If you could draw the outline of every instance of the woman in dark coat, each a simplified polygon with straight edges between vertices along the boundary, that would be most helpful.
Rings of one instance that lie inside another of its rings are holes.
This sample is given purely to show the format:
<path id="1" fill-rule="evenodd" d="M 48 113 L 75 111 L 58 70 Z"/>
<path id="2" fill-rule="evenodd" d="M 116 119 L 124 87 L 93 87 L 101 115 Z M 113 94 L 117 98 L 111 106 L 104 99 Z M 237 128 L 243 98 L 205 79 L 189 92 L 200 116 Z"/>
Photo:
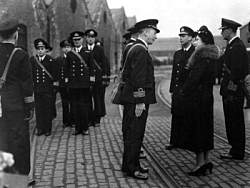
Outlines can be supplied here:
<path id="1" fill-rule="evenodd" d="M 189 59 L 186 67 L 181 73 L 184 78 L 188 73 L 189 75 L 187 80 L 184 84 L 181 93 L 186 99 L 188 103 L 187 113 L 185 119 L 186 119 L 185 124 L 186 130 L 188 134 L 180 146 L 180 148 L 189 150 L 196 153 L 196 163 L 194 169 L 187 174 L 194 176 L 205 175 L 205 173 L 208 169 L 212 172 L 213 165 L 210 161 L 210 151 L 214 148 L 213 137 L 213 86 L 215 73 L 214 72 L 214 66 L 215 60 L 219 58 L 219 49 L 214 45 L 214 41 L 213 36 L 206 26 L 202 26 L 196 33 L 197 36 L 195 38 L 194 45 L 196 49 Z"/>

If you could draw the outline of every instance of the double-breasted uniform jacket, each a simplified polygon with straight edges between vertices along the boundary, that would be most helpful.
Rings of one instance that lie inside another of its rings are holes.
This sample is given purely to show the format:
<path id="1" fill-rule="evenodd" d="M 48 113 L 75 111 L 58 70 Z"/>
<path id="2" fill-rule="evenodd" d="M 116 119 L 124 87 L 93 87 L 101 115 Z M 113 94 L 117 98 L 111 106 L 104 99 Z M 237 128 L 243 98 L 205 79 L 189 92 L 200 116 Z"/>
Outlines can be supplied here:
<path id="1" fill-rule="evenodd" d="M 68 87 L 69 89 L 80 88 L 89 88 L 90 84 L 94 84 L 95 79 L 94 78 L 94 67 L 93 56 L 91 51 L 84 47 L 83 46 L 81 50 L 79 53 L 85 62 L 85 63 L 87 67 L 85 67 L 83 62 L 81 62 L 81 61 L 77 55 L 76 55 L 71 51 L 67 53 L 65 70 L 66 76 L 67 79 L 68 77 Z"/>
<path id="2" fill-rule="evenodd" d="M 45 55 L 44 59 L 40 62 L 46 69 L 50 74 L 52 77 L 52 78 L 45 72 L 37 62 L 38 59 L 39 62 L 39 59 L 36 55 L 37 60 L 36 61 L 35 56 L 32 56 L 30 59 L 32 67 L 34 84 L 34 91 L 39 93 L 40 92 L 53 92 L 53 82 L 57 80 L 56 71 L 56 61 L 51 56 L 47 55 Z"/>
<path id="3" fill-rule="evenodd" d="M 142 40 L 138 39 L 137 39 L 134 44 L 134 45 L 139 44 L 144 45 L 142 46 L 138 45 L 133 48 L 128 55 L 127 63 L 126 64 L 123 75 L 123 80 L 125 83 L 124 88 L 122 94 L 122 99 L 125 103 L 140 104 L 138 103 L 152 104 L 156 103 L 155 90 L 154 68 L 151 57 L 144 42 Z"/>
<path id="4" fill-rule="evenodd" d="M 34 86 L 33 82 L 32 77 L 31 67 L 28 53 L 20 49 L 18 49 L 13 56 L 7 73 L 5 85 L 0 90 L 2 109 L 3 113 L 10 111 L 14 111 L 27 110 L 34 108 L 34 96 L 33 94 L 34 90 Z M 0 66 L 0 76 L 2 76 L 4 70 L 8 60 L 11 54 L 15 47 L 13 44 L 7 43 L 0 43 L 0 57 L 1 61 Z"/>
<path id="5" fill-rule="evenodd" d="M 180 91 L 182 87 L 183 83 L 183 81 L 180 81 L 180 73 L 182 70 L 186 65 L 189 58 L 193 52 L 194 52 L 195 48 L 192 44 L 191 46 L 186 53 L 183 48 L 175 52 L 173 60 L 173 66 L 171 79 L 169 92 L 173 94 L 172 98 L 171 109 L 171 113 L 174 114 L 183 114 L 185 111 L 185 107 L 183 99 L 180 95 Z"/>
<path id="6" fill-rule="evenodd" d="M 66 67 L 66 56 L 64 53 L 61 57 L 60 55 L 56 60 L 57 64 L 57 78 L 59 82 L 59 87 L 61 88 L 65 88 L 67 87 L 66 78 L 65 65 Z"/>
<path id="7" fill-rule="evenodd" d="M 241 85 L 240 87 L 241 82 L 249 72 L 248 56 L 247 53 L 246 48 L 243 42 L 237 37 L 227 46 L 225 53 L 223 54 L 224 62 L 227 68 L 231 70 L 231 74 L 229 74 L 223 67 L 222 73 L 222 75 L 223 73 L 221 86 L 220 93 L 222 96 L 233 95 L 243 95 L 243 91 Z M 227 87 L 230 81 L 234 82 L 232 83 L 238 86 L 236 91 L 228 90 Z"/>
<path id="8" fill-rule="evenodd" d="M 99 82 L 106 81 L 106 79 L 107 75 L 106 70 L 105 55 L 104 50 L 101 46 L 95 45 L 94 46 L 94 47 L 92 51 L 93 55 L 93 57 L 95 61 L 98 65 L 94 64 L 94 70 L 95 82 Z"/>

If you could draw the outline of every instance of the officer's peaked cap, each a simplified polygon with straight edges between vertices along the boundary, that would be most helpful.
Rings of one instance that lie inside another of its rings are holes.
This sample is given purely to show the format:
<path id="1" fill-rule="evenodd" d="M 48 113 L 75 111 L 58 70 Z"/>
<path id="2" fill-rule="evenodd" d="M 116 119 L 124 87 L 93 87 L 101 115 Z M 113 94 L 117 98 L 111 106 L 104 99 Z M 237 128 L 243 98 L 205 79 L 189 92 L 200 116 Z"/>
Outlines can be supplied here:
<path id="1" fill-rule="evenodd" d="M 0 34 L 3 35 L 10 35 L 17 31 L 19 28 L 18 29 L 19 23 L 20 22 L 16 19 L 12 19 L 4 18 L 0 21 Z"/>
<path id="2" fill-rule="evenodd" d="M 98 35 L 97 31 L 96 31 L 93 29 L 89 29 L 85 31 L 85 35 L 88 36 L 98 37 L 96 36 Z"/>
<path id="3" fill-rule="evenodd" d="M 138 22 L 135 24 L 135 28 L 139 29 L 138 30 L 138 31 L 144 28 L 151 28 L 155 29 L 158 34 L 160 31 L 157 27 L 158 21 L 157 19 L 148 19 L 146 20 L 145 20 Z"/>
<path id="4" fill-rule="evenodd" d="M 79 31 L 75 31 L 70 33 L 70 38 L 73 39 L 78 39 L 83 38 L 84 34 L 84 32 Z"/>
<path id="5" fill-rule="evenodd" d="M 39 47 L 45 47 L 47 49 L 48 48 L 48 44 L 47 43 L 44 39 L 40 38 L 39 38 L 34 41 L 34 45 L 36 49 Z"/>
<path id="6" fill-rule="evenodd" d="M 237 28 L 242 26 L 242 25 L 232 20 L 227 19 L 223 18 L 222 17 L 221 26 L 219 29 L 225 29 L 230 28 L 234 30 L 237 30 Z"/>
<path id="7" fill-rule="evenodd" d="M 191 28 L 186 26 L 182 26 L 180 29 L 180 31 L 179 36 L 184 35 L 188 35 L 194 37 L 194 32 Z"/>

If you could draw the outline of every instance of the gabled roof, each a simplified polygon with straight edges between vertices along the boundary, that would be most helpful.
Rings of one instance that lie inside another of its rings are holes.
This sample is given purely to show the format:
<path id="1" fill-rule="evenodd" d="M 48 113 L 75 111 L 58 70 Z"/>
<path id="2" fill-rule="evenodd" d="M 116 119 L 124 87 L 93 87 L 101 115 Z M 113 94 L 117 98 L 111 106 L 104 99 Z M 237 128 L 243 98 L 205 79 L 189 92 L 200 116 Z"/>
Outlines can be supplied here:
<path id="1" fill-rule="evenodd" d="M 121 8 L 111 9 L 112 16 L 115 23 L 119 25 L 120 24 L 121 24 L 126 17 L 125 11 L 123 5 Z"/>
<path id="2" fill-rule="evenodd" d="M 134 17 L 127 17 L 129 27 L 135 24 L 136 22 L 136 16 L 132 16 Z"/>
<path id="3" fill-rule="evenodd" d="M 94 25 L 94 26 L 98 27 L 102 14 L 103 10 L 104 7 L 107 11 L 107 13 L 108 19 L 113 17 L 112 16 L 106 0 L 85 0 L 86 4 L 87 4 L 88 10 L 91 16 L 91 20 L 93 21 Z"/>

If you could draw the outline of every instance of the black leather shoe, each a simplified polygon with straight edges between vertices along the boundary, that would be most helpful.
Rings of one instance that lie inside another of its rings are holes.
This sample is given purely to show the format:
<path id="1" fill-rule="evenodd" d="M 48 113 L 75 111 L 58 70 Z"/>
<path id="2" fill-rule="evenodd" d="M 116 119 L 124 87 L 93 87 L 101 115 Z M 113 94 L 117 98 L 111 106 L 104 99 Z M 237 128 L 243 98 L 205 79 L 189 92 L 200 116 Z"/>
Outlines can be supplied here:
<path id="1" fill-rule="evenodd" d="M 44 135 L 46 136 L 50 136 L 52 134 L 49 132 Z"/>
<path id="2" fill-rule="evenodd" d="M 144 167 L 140 167 L 139 170 L 141 173 L 148 173 L 149 171 L 149 169 Z"/>
<path id="3" fill-rule="evenodd" d="M 242 160 L 245 158 L 243 157 L 239 157 L 233 156 L 229 153 L 224 153 L 220 155 L 220 158 L 223 159 L 229 159 Z"/>
<path id="4" fill-rule="evenodd" d="M 46 134 L 44 132 L 40 131 L 39 131 L 35 133 L 37 136 L 42 136 L 40 135 Z"/>
<path id="5" fill-rule="evenodd" d="M 143 180 L 147 180 L 148 178 L 148 176 L 144 174 L 139 171 L 136 171 L 132 174 L 127 174 L 127 176 L 134 177 L 132 178 Z"/>
<path id="6" fill-rule="evenodd" d="M 99 127 L 100 125 L 100 123 L 96 123 L 95 122 L 94 127 Z"/>
<path id="7" fill-rule="evenodd" d="M 164 147 L 168 150 L 170 150 L 176 148 L 175 145 L 171 144 L 167 146 Z"/>
<path id="8" fill-rule="evenodd" d="M 89 135 L 89 131 L 87 129 L 85 132 L 84 130 L 82 134 L 85 135 Z"/>
<path id="9" fill-rule="evenodd" d="M 36 181 L 34 179 L 30 179 L 32 180 L 29 180 L 28 187 L 33 186 L 35 185 Z"/>
<path id="10" fill-rule="evenodd" d="M 82 133 L 80 131 L 76 131 L 71 135 L 77 135 Z"/>

